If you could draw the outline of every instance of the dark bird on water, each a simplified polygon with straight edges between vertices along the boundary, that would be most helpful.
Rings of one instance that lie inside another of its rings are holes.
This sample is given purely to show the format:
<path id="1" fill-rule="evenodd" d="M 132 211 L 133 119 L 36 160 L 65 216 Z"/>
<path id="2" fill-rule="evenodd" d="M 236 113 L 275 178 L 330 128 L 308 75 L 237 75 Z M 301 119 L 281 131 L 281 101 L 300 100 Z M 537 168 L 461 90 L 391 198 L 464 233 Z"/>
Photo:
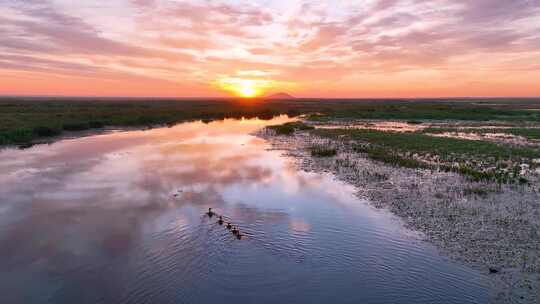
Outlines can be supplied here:
<path id="1" fill-rule="evenodd" d="M 242 239 L 243 235 L 238 228 L 239 227 L 234 226 L 229 222 L 226 223 L 226 228 L 232 232 L 238 239 Z M 214 215 L 218 216 L 214 211 L 213 213 L 212 208 L 208 208 L 208 212 L 205 214 L 212 218 Z M 222 225 L 225 223 L 223 219 L 223 216 L 219 216 L 217 223 L 220 225 Z"/>

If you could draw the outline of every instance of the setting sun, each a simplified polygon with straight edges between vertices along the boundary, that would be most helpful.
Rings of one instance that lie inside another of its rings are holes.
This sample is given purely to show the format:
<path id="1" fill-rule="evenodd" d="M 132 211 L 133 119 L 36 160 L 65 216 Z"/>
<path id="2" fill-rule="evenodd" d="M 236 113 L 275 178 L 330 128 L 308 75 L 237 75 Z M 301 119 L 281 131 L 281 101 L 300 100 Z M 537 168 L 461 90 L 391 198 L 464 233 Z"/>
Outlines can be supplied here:
<path id="1" fill-rule="evenodd" d="M 235 96 L 246 98 L 251 98 L 263 95 L 266 90 L 271 87 L 272 81 L 268 80 L 258 79 L 248 79 L 237 77 L 223 77 L 216 81 L 216 85 L 222 90 L 226 91 Z"/>
<path id="2" fill-rule="evenodd" d="M 251 98 L 249 97 L 254 97 L 257 95 L 257 91 L 252 87 L 248 86 L 244 87 L 243 86 L 240 90 L 240 93 L 242 97 Z"/>

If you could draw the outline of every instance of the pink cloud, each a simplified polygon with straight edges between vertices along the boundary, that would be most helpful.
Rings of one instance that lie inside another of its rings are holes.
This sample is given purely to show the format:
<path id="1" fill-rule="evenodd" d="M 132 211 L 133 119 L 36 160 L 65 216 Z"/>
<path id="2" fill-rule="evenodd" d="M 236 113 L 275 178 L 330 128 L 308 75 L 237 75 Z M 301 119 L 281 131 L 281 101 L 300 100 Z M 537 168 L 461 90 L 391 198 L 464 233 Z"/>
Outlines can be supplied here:
<path id="1" fill-rule="evenodd" d="M 488 70 L 498 73 L 509 72 L 504 78 L 511 86 L 521 77 L 517 70 L 540 74 L 537 64 L 540 52 L 540 5 L 539 1 L 447 0 L 377 0 L 364 2 L 346 1 L 323 1 L 271 2 L 256 0 L 241 5 L 232 1 L 206 1 L 130 0 L 126 6 L 115 10 L 104 0 L 96 1 L 91 5 L 64 0 L 30 0 L 26 1 L 4 1 L 0 17 L 2 41 L 0 45 L 0 72 L 34 74 L 32 79 L 41 79 L 46 87 L 47 75 L 81 77 L 99 82 L 101 78 L 123 81 L 130 79 L 153 79 L 156 83 L 178 84 L 181 88 L 206 86 L 205 96 L 219 94 L 211 84 L 222 75 L 232 75 L 239 70 L 281 71 L 272 78 L 280 82 L 296 83 L 299 91 L 306 92 L 307 88 L 327 86 L 333 94 L 350 96 L 358 86 L 356 82 L 363 81 L 375 84 L 382 94 L 389 89 L 387 82 L 394 82 L 394 92 L 405 92 L 401 85 L 407 82 L 403 75 L 437 74 L 442 78 L 457 82 L 452 86 L 435 86 L 432 78 L 419 78 L 425 86 L 437 87 L 441 91 L 423 90 L 428 94 L 447 94 L 447 90 L 459 88 L 477 93 L 483 90 L 456 83 L 461 79 L 478 84 L 474 79 Z M 422 85 L 415 87 L 421 93 Z M 532 94 L 534 89 L 524 90 Z"/>

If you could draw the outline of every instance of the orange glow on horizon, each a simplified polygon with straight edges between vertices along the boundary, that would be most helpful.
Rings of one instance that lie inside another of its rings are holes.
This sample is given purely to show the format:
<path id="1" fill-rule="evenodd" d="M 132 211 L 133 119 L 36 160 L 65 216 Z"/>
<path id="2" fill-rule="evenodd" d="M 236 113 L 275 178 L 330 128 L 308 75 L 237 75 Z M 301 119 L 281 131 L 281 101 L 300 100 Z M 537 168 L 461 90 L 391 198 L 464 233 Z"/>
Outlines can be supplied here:
<path id="1" fill-rule="evenodd" d="M 275 81 L 267 79 L 248 78 L 236 77 L 230 77 L 226 76 L 218 79 L 215 83 L 215 85 L 218 89 L 234 96 L 245 98 L 250 98 L 259 97 L 265 94 L 267 90 L 272 88 L 277 85 Z"/>

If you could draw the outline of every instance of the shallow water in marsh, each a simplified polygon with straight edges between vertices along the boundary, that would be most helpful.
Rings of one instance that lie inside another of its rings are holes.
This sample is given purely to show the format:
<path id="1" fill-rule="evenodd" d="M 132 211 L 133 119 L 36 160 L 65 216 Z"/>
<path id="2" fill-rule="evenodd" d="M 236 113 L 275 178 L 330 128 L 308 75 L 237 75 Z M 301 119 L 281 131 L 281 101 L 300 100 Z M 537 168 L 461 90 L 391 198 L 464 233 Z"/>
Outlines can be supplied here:
<path id="1" fill-rule="evenodd" d="M 301 172 L 279 151 L 271 150 L 265 141 L 249 134 L 266 125 L 286 121 L 285 116 L 270 121 L 252 120 L 186 123 L 170 128 L 112 133 L 59 141 L 50 145 L 38 145 L 26 150 L 0 149 L 0 303 L 372 303 L 486 303 L 491 291 L 485 275 L 446 260 L 434 248 L 403 228 L 399 220 L 382 210 L 377 210 L 355 197 L 353 188 L 335 180 L 329 175 Z M 209 206 L 239 226 L 247 236 L 244 240 L 236 240 L 225 228 L 203 215 Z"/>

